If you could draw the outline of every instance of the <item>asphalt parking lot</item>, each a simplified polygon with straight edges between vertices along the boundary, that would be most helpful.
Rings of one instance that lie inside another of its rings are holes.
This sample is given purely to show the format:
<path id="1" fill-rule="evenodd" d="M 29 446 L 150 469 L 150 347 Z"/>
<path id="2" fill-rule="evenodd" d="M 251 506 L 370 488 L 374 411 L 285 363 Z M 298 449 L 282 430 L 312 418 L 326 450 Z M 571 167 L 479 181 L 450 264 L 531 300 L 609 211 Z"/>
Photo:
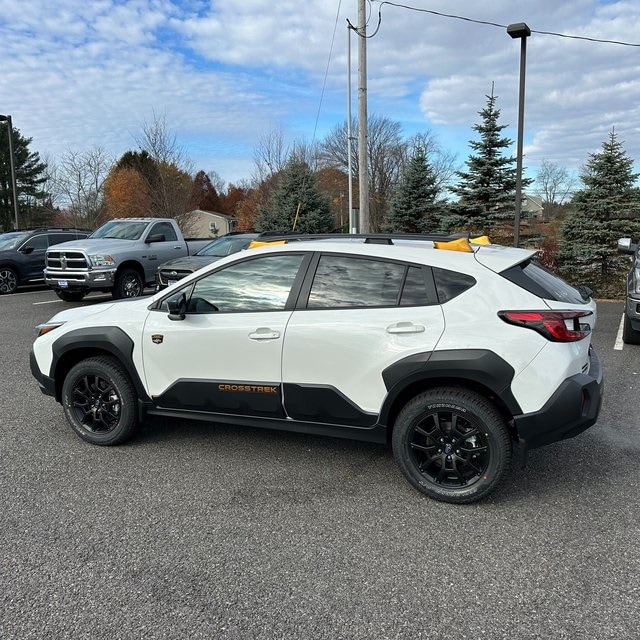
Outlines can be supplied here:
<path id="1" fill-rule="evenodd" d="M 389 639 L 394 638 L 456 639 L 501 638 L 631 639 L 640 637 L 640 464 L 640 409 L 640 346 L 621 346 L 618 333 L 623 303 L 602 302 L 593 342 L 603 361 L 607 397 L 598 424 L 579 437 L 531 452 L 526 470 L 515 469 L 507 482 L 486 501 L 468 506 L 443 505 L 420 495 L 404 480 L 387 447 L 287 433 L 159 419 L 147 422 L 134 443 L 105 449 L 86 444 L 71 432 L 56 401 L 41 394 L 29 371 L 28 354 L 36 325 L 68 306 L 48 290 L 36 289 L 0 298 L 0 498 L 0 637 L 4 639 L 51 638 Z"/>

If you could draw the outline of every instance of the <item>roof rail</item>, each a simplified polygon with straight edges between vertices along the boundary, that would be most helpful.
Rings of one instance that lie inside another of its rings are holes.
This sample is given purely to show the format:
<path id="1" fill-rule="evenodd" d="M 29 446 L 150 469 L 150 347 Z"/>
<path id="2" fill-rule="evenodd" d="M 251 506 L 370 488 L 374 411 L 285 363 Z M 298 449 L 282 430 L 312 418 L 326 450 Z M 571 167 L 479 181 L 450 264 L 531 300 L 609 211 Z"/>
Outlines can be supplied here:
<path id="1" fill-rule="evenodd" d="M 469 238 L 469 233 L 456 233 L 452 234 L 434 233 L 421 234 L 413 233 L 381 233 L 359 234 L 323 233 L 311 234 L 292 232 L 262 232 L 259 238 L 261 242 L 271 242 L 317 240 L 358 239 L 363 239 L 365 243 L 374 244 L 385 244 L 392 245 L 394 240 L 405 240 L 446 242 L 463 238 Z"/>
<path id="2" fill-rule="evenodd" d="M 53 231 L 66 231 L 73 232 L 71 231 L 90 232 L 94 230 L 87 228 L 80 228 L 74 227 L 70 228 L 66 227 L 30 227 L 26 228 L 11 230 L 7 232 L 36 232 L 40 231 L 44 232 Z"/>

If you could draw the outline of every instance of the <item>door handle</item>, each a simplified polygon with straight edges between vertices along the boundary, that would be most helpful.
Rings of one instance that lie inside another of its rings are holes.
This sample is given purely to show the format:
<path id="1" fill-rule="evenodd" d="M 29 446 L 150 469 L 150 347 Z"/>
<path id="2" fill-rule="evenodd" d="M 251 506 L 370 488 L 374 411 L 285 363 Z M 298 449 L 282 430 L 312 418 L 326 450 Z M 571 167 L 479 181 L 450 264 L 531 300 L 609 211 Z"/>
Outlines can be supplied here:
<path id="1" fill-rule="evenodd" d="M 280 336 L 280 332 L 271 329 L 266 327 L 262 327 L 257 329 L 253 332 L 248 335 L 251 340 L 260 341 L 278 339 Z"/>
<path id="2" fill-rule="evenodd" d="M 400 322 L 393 325 L 388 326 L 386 330 L 388 333 L 395 334 L 420 333 L 425 331 L 425 327 L 422 325 L 418 325 L 411 322 Z"/>

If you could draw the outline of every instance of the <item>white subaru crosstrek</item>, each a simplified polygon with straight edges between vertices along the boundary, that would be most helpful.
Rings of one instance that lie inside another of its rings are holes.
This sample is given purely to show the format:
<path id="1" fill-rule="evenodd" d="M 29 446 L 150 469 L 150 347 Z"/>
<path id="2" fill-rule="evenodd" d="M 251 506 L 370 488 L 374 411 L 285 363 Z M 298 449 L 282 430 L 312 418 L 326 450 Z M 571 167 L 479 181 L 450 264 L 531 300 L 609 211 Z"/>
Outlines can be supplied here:
<path id="1" fill-rule="evenodd" d="M 513 451 L 524 457 L 527 450 L 577 435 L 595 423 L 600 409 L 603 386 L 600 362 L 590 343 L 596 317 L 596 304 L 582 292 L 534 263 L 532 251 L 459 240 L 439 242 L 432 236 L 332 236 L 325 238 L 290 238 L 220 260 L 150 298 L 67 309 L 40 327 L 31 355 L 31 368 L 43 391 L 61 403 L 68 422 L 80 437 L 97 445 L 116 445 L 130 438 L 147 414 L 289 430 L 391 444 L 397 463 L 409 481 L 420 491 L 443 502 L 468 503 L 487 495 L 501 482 L 510 466 Z"/>

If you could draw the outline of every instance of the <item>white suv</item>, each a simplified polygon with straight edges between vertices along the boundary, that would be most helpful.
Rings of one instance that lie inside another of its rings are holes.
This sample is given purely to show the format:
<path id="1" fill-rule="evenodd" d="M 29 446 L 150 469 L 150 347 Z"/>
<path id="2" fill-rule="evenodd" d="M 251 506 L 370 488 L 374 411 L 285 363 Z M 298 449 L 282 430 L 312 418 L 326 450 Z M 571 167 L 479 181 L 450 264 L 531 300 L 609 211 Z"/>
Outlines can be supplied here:
<path id="1" fill-rule="evenodd" d="M 70 426 L 86 441 L 101 445 L 119 444 L 130 438 L 145 414 L 192 418 L 334 436 L 391 444 L 400 469 L 417 489 L 436 499 L 458 503 L 472 502 L 490 493 L 507 473 L 515 444 L 518 453 L 578 434 L 596 422 L 602 401 L 601 363 L 590 345 L 596 314 L 595 303 L 573 287 L 535 264 L 532 251 L 469 243 L 466 237 L 447 244 L 428 237 L 377 236 L 289 239 L 222 259 L 150 298 L 68 309 L 41 326 L 31 353 L 31 368 L 43 391 L 61 403 Z"/>

